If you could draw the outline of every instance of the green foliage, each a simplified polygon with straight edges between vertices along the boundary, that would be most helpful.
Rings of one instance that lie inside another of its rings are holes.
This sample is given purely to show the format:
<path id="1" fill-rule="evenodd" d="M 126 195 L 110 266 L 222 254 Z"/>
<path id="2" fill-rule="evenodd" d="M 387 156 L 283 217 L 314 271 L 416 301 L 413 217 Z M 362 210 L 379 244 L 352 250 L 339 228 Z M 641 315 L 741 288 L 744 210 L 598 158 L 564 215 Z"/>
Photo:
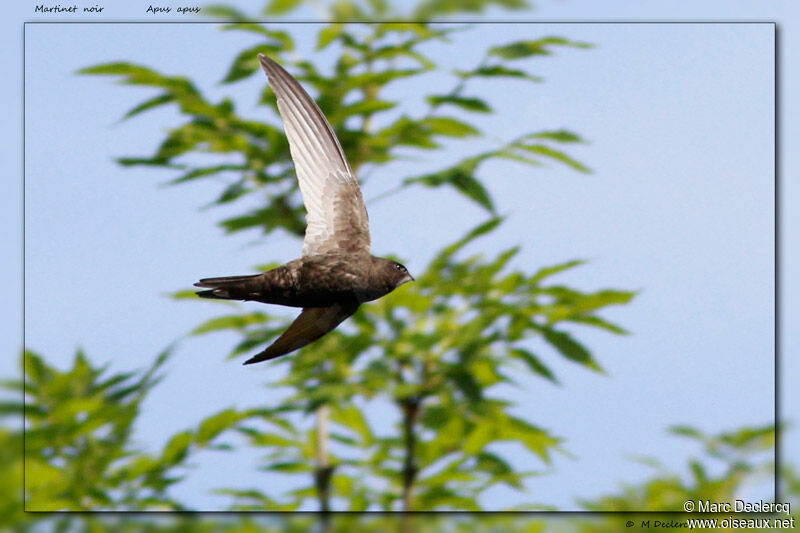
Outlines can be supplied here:
<path id="1" fill-rule="evenodd" d="M 488 54 L 508 60 L 513 60 L 525 58 L 538 55 L 550 55 L 554 52 L 549 48 L 556 46 L 567 46 L 581 48 L 588 48 L 592 46 L 589 43 L 577 42 L 560 37 L 547 37 L 537 40 L 532 40 L 520 41 L 501 46 L 492 47 Z"/>
<path id="2" fill-rule="evenodd" d="M 703 453 L 687 460 L 686 472 L 669 471 L 657 458 L 644 457 L 636 459 L 655 472 L 649 479 L 639 484 L 626 484 L 616 493 L 580 502 L 584 508 L 591 511 L 614 512 L 626 512 L 622 515 L 601 517 L 590 520 L 577 520 L 564 530 L 592 533 L 627 528 L 622 524 L 630 519 L 638 527 L 642 520 L 683 523 L 689 518 L 704 518 L 704 514 L 674 514 L 682 510 L 685 501 L 732 502 L 737 499 L 751 500 L 753 496 L 742 492 L 760 482 L 771 481 L 777 473 L 774 455 L 775 425 L 765 425 L 740 428 L 710 436 L 691 426 L 676 426 L 669 429 L 670 434 L 693 440 L 701 449 Z M 796 502 L 800 493 L 792 483 L 796 476 L 792 469 L 784 465 L 781 476 L 784 484 L 782 501 Z M 661 516 L 658 511 L 671 512 Z M 715 515 L 722 519 L 728 515 Z M 650 512 L 645 515 L 636 512 Z"/>
<path id="3" fill-rule="evenodd" d="M 7 413 L 25 411 L 25 510 L 30 511 L 85 510 L 166 510 L 183 508 L 168 495 L 168 488 L 181 479 L 188 458 L 195 449 L 218 447 L 213 441 L 248 415 L 227 409 L 208 418 L 195 430 L 182 431 L 173 436 L 159 453 L 151 456 L 136 448 L 130 437 L 144 398 L 161 379 L 163 366 L 170 354 L 167 349 L 144 371 L 107 375 L 107 368 L 93 366 L 81 350 L 75 356 L 71 368 L 62 371 L 50 365 L 39 355 L 27 350 L 24 355 L 25 382 L 10 384 L 15 389 L 25 387 L 25 404 L 6 402 Z"/>
<path id="4" fill-rule="evenodd" d="M 607 306 L 627 304 L 635 294 L 617 289 L 585 292 L 551 282 L 551 276 L 582 264 L 576 260 L 529 273 L 514 267 L 517 246 L 488 259 L 483 254 L 463 255 L 475 240 L 492 232 L 501 224 L 492 194 L 482 177 L 484 163 L 498 158 L 533 167 L 552 161 L 584 173 L 590 170 L 562 149 L 584 140 L 570 130 L 514 131 L 493 146 L 464 156 L 463 140 L 482 136 L 476 118 L 494 113 L 493 101 L 475 92 L 476 80 L 509 88 L 542 80 L 528 71 L 529 61 L 552 54 L 557 47 L 588 47 L 558 36 L 487 46 L 470 67 L 449 72 L 451 86 L 422 97 L 428 107 L 414 108 L 388 96 L 389 91 L 443 69 L 428 54 L 428 45 L 448 46 L 454 33 L 470 31 L 470 27 L 416 22 L 361 24 L 338 22 L 318 26 L 317 49 L 336 53 L 331 72 L 295 54 L 293 32 L 257 24 L 232 9 L 216 6 L 215 14 L 242 22 L 226 24 L 222 30 L 246 32 L 254 41 L 219 72 L 222 86 L 246 82 L 259 70 L 256 55 L 264 52 L 284 64 L 310 91 L 330 121 L 361 181 L 408 156 L 443 161 L 455 149 L 461 158 L 454 163 L 405 177 L 395 191 L 420 185 L 426 188 L 448 187 L 487 211 L 491 218 L 434 256 L 413 287 L 407 286 L 361 309 L 349 322 L 298 353 L 273 363 L 291 367 L 283 380 L 270 384 L 287 393 L 270 408 L 238 413 L 229 410 L 207 420 L 197 430 L 178 433 L 167 444 L 159 460 L 177 466 L 192 449 L 233 428 L 263 452 L 261 470 L 302 477 L 309 483 L 289 492 L 242 487 L 222 488 L 236 510 L 296 510 L 318 506 L 354 510 L 480 510 L 480 494 L 500 484 L 522 492 L 527 478 L 539 472 L 523 472 L 497 447 L 510 442 L 545 467 L 561 448 L 561 440 L 530 421 L 511 414 L 513 405 L 500 391 L 525 385 L 526 376 L 543 378 L 542 383 L 558 383 L 551 363 L 556 357 L 598 372 L 601 366 L 580 339 L 580 329 L 588 327 L 624 335 L 625 330 L 599 315 Z M 272 92 L 265 85 L 258 102 L 273 110 L 269 124 L 241 116 L 233 99 L 208 100 L 197 86 L 183 76 L 165 75 L 145 66 L 118 62 L 81 69 L 80 74 L 114 76 L 124 84 L 149 86 L 158 92 L 126 113 L 125 120 L 161 106 L 175 105 L 181 116 L 152 155 L 120 157 L 121 166 L 155 166 L 173 174 L 170 186 L 213 180 L 222 185 L 211 205 L 252 205 L 219 223 L 229 233 L 257 229 L 266 235 L 280 228 L 300 237 L 305 229 L 302 203 Z M 264 312 L 245 312 L 238 309 L 197 326 L 191 334 L 202 335 L 225 330 L 238 332 L 240 339 L 231 351 L 231 358 L 269 342 L 287 323 Z M 475 0 L 468 3 L 432 0 L 417 5 L 412 15 L 421 20 L 460 12 L 477 13 L 494 5 L 516 10 L 526 4 L 518 0 Z M 325 8 L 331 21 L 392 17 L 392 7 L 381 0 L 358 2 L 339 0 Z M 264 9 L 267 16 L 293 12 L 301 1 L 273 0 Z M 394 419 L 375 421 L 373 413 L 386 411 L 393 408 Z"/>
<path id="5" fill-rule="evenodd" d="M 387 297 L 362 307 L 353 319 L 354 327 L 343 327 L 291 357 L 275 362 L 292 366 L 286 378 L 275 385 L 289 387 L 293 392 L 279 409 L 260 412 L 269 429 L 248 428 L 251 444 L 269 449 L 263 469 L 307 475 L 314 469 L 316 429 L 299 430 L 295 425 L 298 416 L 325 404 L 333 407 L 331 437 L 336 443 L 334 490 L 347 509 L 398 509 L 403 489 L 404 434 L 401 422 L 390 432 L 376 430 L 369 419 L 370 405 L 390 402 L 402 413 L 414 408 L 416 440 L 412 450 L 415 462 L 414 509 L 480 509 L 477 496 L 489 487 L 502 484 L 521 490 L 525 478 L 537 472 L 520 472 L 492 448 L 495 443 L 514 442 L 547 465 L 553 451 L 560 451 L 561 440 L 527 421 L 507 414 L 512 404 L 494 394 L 502 385 L 518 385 L 516 377 L 530 371 L 554 383 L 556 377 L 547 360 L 557 356 L 592 370 L 600 368 L 588 349 L 567 328 L 570 324 L 597 327 L 619 334 L 625 331 L 597 314 L 608 306 L 626 304 L 635 294 L 626 291 L 604 290 L 586 293 L 549 283 L 551 277 L 583 263 L 577 260 L 527 274 L 508 267 L 519 249 L 512 247 L 489 261 L 480 254 L 461 258 L 466 248 L 498 227 L 502 219 L 494 218 L 478 226 L 434 258 L 413 287 L 403 287 Z M 268 340 L 275 334 L 260 312 L 214 318 L 194 330 L 198 334 L 225 329 L 239 332 L 244 339 Z M 269 496 L 254 489 L 245 494 L 227 492 L 236 498 L 235 508 L 244 509 L 270 502 Z M 294 510 L 316 496 L 313 490 L 301 490 L 269 508 Z M 533 354 L 529 339 L 539 336 L 550 349 L 549 353 Z M 233 355 L 254 347 L 248 343 L 235 347 Z"/>
<path id="6" fill-rule="evenodd" d="M 774 456 L 775 428 L 772 424 L 758 427 L 747 427 L 710 436 L 690 426 L 676 426 L 669 429 L 672 435 L 688 438 L 701 445 L 704 453 L 701 457 L 689 458 L 688 463 L 689 477 L 667 470 L 656 458 L 639 458 L 640 462 L 656 470 L 657 475 L 641 485 L 626 485 L 620 494 L 606 496 L 593 501 L 582 502 L 585 508 L 596 511 L 681 511 L 685 501 L 733 502 L 737 497 L 741 498 L 739 491 L 745 484 L 762 478 L 769 479 L 775 472 Z"/>
<path id="7" fill-rule="evenodd" d="M 319 50 L 336 43 L 342 49 L 331 76 L 310 61 L 296 59 L 292 33 L 248 22 L 223 26 L 224 31 L 241 31 L 254 37 L 254 44 L 238 54 L 221 77 L 221 84 L 240 83 L 259 71 L 257 53 L 264 53 L 276 58 L 309 87 L 338 134 L 352 167 L 363 177 L 375 174 L 375 170 L 420 152 L 450 151 L 459 141 L 480 135 L 480 130 L 469 118 L 472 113 L 489 114 L 494 111 L 490 100 L 466 93 L 472 80 L 487 77 L 503 83 L 515 83 L 513 79 L 538 81 L 524 70 L 508 68 L 503 62 L 550 54 L 555 46 L 586 47 L 558 36 L 488 48 L 469 71 L 452 71 L 452 89 L 427 96 L 428 108 L 412 113 L 383 95 L 386 88 L 442 69 L 424 53 L 428 42 L 448 43 L 450 35 L 469 28 L 422 22 L 320 25 L 317 41 Z M 270 123 L 258 122 L 239 115 L 231 98 L 210 102 L 196 85 L 184 77 L 161 74 L 148 67 L 120 61 L 81 69 L 79 74 L 113 76 L 125 84 L 152 87 L 158 94 L 133 107 L 123 117 L 123 121 L 165 105 L 176 105 L 185 121 L 171 128 L 153 155 L 119 157 L 118 162 L 125 166 L 151 166 L 179 173 L 168 182 L 173 186 L 216 179 L 222 190 L 209 205 L 246 204 L 255 196 L 263 206 L 226 218 L 219 223 L 229 233 L 259 228 L 265 235 L 281 227 L 300 237 L 304 231 L 304 211 L 282 127 L 275 113 Z M 491 194 L 480 178 L 481 165 L 492 159 L 505 159 L 536 167 L 548 159 L 587 173 L 588 168 L 559 149 L 557 145 L 582 141 L 578 135 L 567 131 L 528 132 L 442 169 L 406 177 L 397 190 L 416 185 L 432 188 L 451 187 L 491 213 L 496 212 Z M 432 1 L 419 7 L 430 14 L 451 12 L 455 5 Z M 267 14 L 291 11 L 300 3 L 282 0 L 269 4 Z M 260 102 L 275 108 L 274 94 L 265 86 Z M 340 2 L 335 9 L 361 13 L 363 8 Z M 482 0 L 464 8 L 470 11 L 484 9 L 488 3 Z M 199 165 L 196 154 L 205 154 Z"/>
<path id="8" fill-rule="evenodd" d="M 533 376 L 558 384 L 551 362 L 557 357 L 597 372 L 601 368 L 578 334 L 586 326 L 622 335 L 627 331 L 598 314 L 611 305 L 626 305 L 635 294 L 618 290 L 582 291 L 552 283 L 552 277 L 584 263 L 574 260 L 528 272 L 514 267 L 515 247 L 490 258 L 463 253 L 475 240 L 494 231 L 502 221 L 495 216 L 439 252 L 416 283 L 362 309 L 348 324 L 298 354 L 273 363 L 292 367 L 285 380 L 274 384 L 290 391 L 276 407 L 244 411 L 224 410 L 171 437 L 157 454 L 142 453 L 131 440 L 131 430 L 144 400 L 160 378 L 168 350 L 142 371 L 109 375 L 79 352 L 70 369 L 61 372 L 32 351 L 25 354 L 26 381 L 7 384 L 16 392 L 26 391 L 26 402 L 0 403 L 0 415 L 27 413 L 24 463 L 22 432 L 0 429 L 1 521 L 25 532 L 38 515 L 22 515 L 21 475 L 25 464 L 25 502 L 27 510 L 124 510 L 183 509 L 168 491 L 184 475 L 188 459 L 199 448 L 228 449 L 218 440 L 233 431 L 264 452 L 261 469 L 319 479 L 319 439 L 330 441 L 331 490 L 338 509 L 478 509 L 481 492 L 499 484 L 523 491 L 525 478 L 538 472 L 522 472 L 496 448 L 498 443 L 514 443 L 545 466 L 554 452 L 562 451 L 560 439 L 529 421 L 510 415 L 511 404 L 498 391 Z M 334 74 L 323 73 L 314 63 L 285 55 L 295 47 L 291 33 L 255 24 L 252 17 L 226 5 L 206 6 L 203 12 L 232 22 L 221 30 L 247 32 L 256 40 L 219 73 L 222 85 L 241 83 L 257 73 L 256 53 L 274 55 L 311 88 L 341 139 L 352 165 L 365 175 L 410 154 L 442 156 L 452 144 L 481 134 L 471 117 L 494 113 L 491 100 L 468 90 L 473 79 L 505 84 L 542 81 L 519 65 L 563 47 L 585 48 L 589 45 L 555 36 L 489 47 L 471 69 L 453 71 L 453 89 L 426 96 L 427 111 L 413 114 L 382 94 L 385 88 L 441 68 L 426 55 L 426 42 L 447 43 L 450 34 L 468 28 L 409 22 L 363 26 L 339 22 L 319 26 L 317 50 L 336 48 Z M 176 105 L 184 121 L 171 127 L 154 155 L 119 158 L 122 166 L 150 166 L 174 173 L 169 186 L 214 179 L 224 184 L 212 205 L 231 204 L 256 196 L 263 205 L 220 222 L 229 233 L 256 228 L 267 234 L 279 228 L 301 236 L 305 225 L 285 138 L 276 115 L 269 124 L 239 116 L 231 99 L 210 102 L 192 81 L 122 61 L 81 69 L 81 74 L 113 76 L 125 84 L 152 87 L 157 93 L 123 115 L 125 121 L 166 105 Z M 710 436 L 690 427 L 673 427 L 672 433 L 699 441 L 707 456 L 689 461 L 690 478 L 663 471 L 641 486 L 628 485 L 621 493 L 582 503 L 589 510 L 677 509 L 686 499 L 728 500 L 744 482 L 770 469 L 753 458 L 773 446 L 774 432 L 771 427 L 751 428 Z M 498 158 L 535 166 L 552 160 L 584 173 L 590 170 L 559 148 L 583 141 L 574 131 L 525 132 L 444 168 L 406 177 L 401 186 L 450 187 L 494 216 L 497 208 L 479 173 L 483 162 Z M 155 520 L 135 516 L 101 517 L 88 515 L 47 517 L 33 530 L 182 532 L 187 531 L 309 531 L 317 518 L 306 516 L 217 518 L 187 514 Z M 546 521 L 513 515 L 482 516 L 340 515 L 329 521 L 323 531 L 496 531 L 543 532 Z M 428 20 L 498 8 L 512 10 L 528 7 L 524 0 L 422 0 L 403 15 L 385 0 L 341 1 L 317 5 L 329 20 Z M 229 329 L 242 335 L 232 357 L 272 340 L 286 322 L 263 312 L 247 313 L 236 311 L 197 326 L 195 336 Z M 319 496 L 319 482 L 287 493 L 237 487 L 217 491 L 232 498 L 231 510 L 295 510 Z M 603 531 L 622 528 L 616 519 L 562 521 L 558 530 Z M 262 13 L 270 17 L 291 13 L 305 3 L 300 0 L 270 0 Z M 324 405 L 329 411 L 329 433 L 308 424 L 307 413 L 321 413 Z M 395 420 L 375 420 L 372 405 L 396 406 Z M 800 485 L 793 474 L 784 479 L 795 500 Z M 723 474 L 712 474 L 707 459 L 725 464 Z M 274 109 L 274 96 L 266 89 L 259 100 Z M 180 291 L 175 298 L 194 298 L 192 291 Z"/>

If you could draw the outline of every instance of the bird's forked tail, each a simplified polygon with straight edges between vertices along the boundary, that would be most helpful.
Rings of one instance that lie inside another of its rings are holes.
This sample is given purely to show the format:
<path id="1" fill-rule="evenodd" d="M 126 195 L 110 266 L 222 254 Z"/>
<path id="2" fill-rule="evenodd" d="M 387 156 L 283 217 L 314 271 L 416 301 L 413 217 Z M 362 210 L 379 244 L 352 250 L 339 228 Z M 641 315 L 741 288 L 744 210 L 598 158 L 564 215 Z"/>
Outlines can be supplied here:
<path id="1" fill-rule="evenodd" d="M 200 298 L 234 300 L 245 300 L 252 290 L 251 283 L 262 274 L 246 275 L 209 278 L 205 278 L 194 284 L 195 287 L 207 288 L 211 290 L 198 291 L 197 294 Z"/>

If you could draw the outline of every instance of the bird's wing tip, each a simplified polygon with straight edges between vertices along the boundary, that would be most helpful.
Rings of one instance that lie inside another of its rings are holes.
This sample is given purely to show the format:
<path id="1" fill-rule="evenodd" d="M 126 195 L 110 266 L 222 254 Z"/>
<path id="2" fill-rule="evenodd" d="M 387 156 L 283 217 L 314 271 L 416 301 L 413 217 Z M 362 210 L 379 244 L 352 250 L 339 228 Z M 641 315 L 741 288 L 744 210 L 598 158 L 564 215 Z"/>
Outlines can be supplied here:
<path id="1" fill-rule="evenodd" d="M 256 363 L 262 361 L 259 357 L 259 353 L 243 362 L 243 365 L 248 365 Z"/>
<path id="2" fill-rule="evenodd" d="M 273 69 L 276 64 L 276 62 L 266 55 L 262 53 L 258 53 L 258 59 L 262 66 L 266 69 Z"/>
<path id="3" fill-rule="evenodd" d="M 268 359 L 270 358 L 264 358 L 263 356 L 265 352 L 261 352 L 261 353 L 255 355 L 243 362 L 243 365 L 249 365 L 263 361 Z"/>

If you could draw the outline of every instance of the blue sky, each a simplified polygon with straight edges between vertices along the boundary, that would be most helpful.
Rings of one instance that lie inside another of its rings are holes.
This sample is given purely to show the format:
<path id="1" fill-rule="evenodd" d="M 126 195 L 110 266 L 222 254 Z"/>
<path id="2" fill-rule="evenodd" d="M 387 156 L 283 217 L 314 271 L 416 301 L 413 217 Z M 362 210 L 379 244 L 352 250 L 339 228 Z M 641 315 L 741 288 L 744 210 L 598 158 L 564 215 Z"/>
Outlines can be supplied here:
<path id="1" fill-rule="evenodd" d="M 593 497 L 650 473 L 624 457 L 647 452 L 678 468 L 693 449 L 663 433 L 669 424 L 688 423 L 709 431 L 768 422 L 772 415 L 773 35 L 772 25 L 544 25 L 478 27 L 458 43 L 459 54 L 434 49 L 440 60 L 467 66 L 480 49 L 470 43 L 501 42 L 554 34 L 596 44 L 592 50 L 559 50 L 556 56 L 527 63 L 546 83 L 510 85 L 506 93 L 490 97 L 499 112 L 481 122 L 489 143 L 512 132 L 569 127 L 592 142 L 570 152 L 595 170 L 587 177 L 552 164 L 537 170 L 498 163 L 482 171 L 501 211 L 511 215 L 500 231 L 475 247 L 491 253 L 519 243 L 524 247 L 514 266 L 525 270 L 574 258 L 588 258 L 592 262 L 560 279 L 587 290 L 613 286 L 643 291 L 633 304 L 607 314 L 634 333 L 626 338 L 580 332 L 609 375 L 605 378 L 550 357 L 564 385 L 558 388 L 534 379 L 516 398 L 520 413 L 567 440 L 566 446 L 578 459 L 557 459 L 552 473 L 531 483 L 529 499 L 570 509 L 577 497 Z M 118 370 L 142 366 L 169 343 L 218 311 L 212 305 L 168 300 L 162 293 L 186 287 L 201 276 L 247 273 L 254 264 L 296 257 L 300 243 L 282 235 L 252 246 L 253 234 L 225 238 L 215 224 L 224 212 L 197 209 L 213 198 L 215 186 L 157 188 L 170 174 L 115 166 L 112 157 L 149 153 L 178 115 L 168 109 L 118 125 L 116 120 L 150 91 L 113 85 L 108 79 L 73 76 L 77 68 L 120 58 L 193 77 L 212 99 L 233 93 L 245 113 L 263 120 L 268 112 L 251 105 L 264 82 L 260 77 L 230 88 L 217 86 L 232 55 L 254 41 L 207 25 L 29 25 L 26 30 L 26 295 L 27 343 L 56 363 L 66 363 L 80 344 L 95 361 L 111 361 Z M 268 365 L 252 369 L 222 360 L 234 338 L 221 335 L 183 341 L 169 365 L 168 379 L 152 394 L 136 436 L 150 450 L 173 433 L 224 407 L 262 405 L 270 392 L 263 386 L 277 371 Z M 483 213 L 448 191 L 410 190 L 369 206 L 375 254 L 400 253 L 411 271 L 422 269 L 433 252 L 482 219 Z M 253 472 L 255 454 L 201 456 L 197 469 L 178 492 L 188 503 L 209 509 L 221 503 L 204 491 L 226 485 L 263 485 L 264 474 Z M 645 1 L 633 12 L 592 13 L 589 2 L 543 3 L 537 15 L 548 20 L 676 18 Z M 792 71 L 788 63 L 783 71 L 783 165 L 791 164 Z M 784 315 L 784 373 L 797 375 L 791 308 Z M 784 241 L 791 242 L 797 216 L 788 200 L 795 191 L 783 166 Z M 372 199 L 415 168 L 409 165 L 372 179 L 363 190 Z M 739 2 L 725 19 L 771 20 L 789 13 L 758 13 L 753 2 Z M 784 247 L 784 306 L 791 301 L 797 249 Z M 4 127 L 7 161 L 19 160 L 19 129 Z M 2 216 L 19 226 L 19 190 L 11 187 Z M 782 61 L 791 57 L 792 26 L 781 24 Z M 312 51 L 312 33 L 296 27 L 301 53 Z M 507 504 L 515 495 L 498 492 L 486 496 L 486 506 Z M 784 389 L 787 416 L 797 398 L 787 378 Z M 10 278 L 19 279 L 19 250 L 15 262 L 1 264 Z M 14 309 L 8 311 L 9 339 L 20 327 Z M 707 12 L 683 13 L 682 18 L 715 19 L 708 3 Z M 786 450 L 796 449 L 797 437 L 791 436 Z M 6 100 L 19 101 L 11 86 Z M 7 359 L 4 376 L 16 365 Z"/>

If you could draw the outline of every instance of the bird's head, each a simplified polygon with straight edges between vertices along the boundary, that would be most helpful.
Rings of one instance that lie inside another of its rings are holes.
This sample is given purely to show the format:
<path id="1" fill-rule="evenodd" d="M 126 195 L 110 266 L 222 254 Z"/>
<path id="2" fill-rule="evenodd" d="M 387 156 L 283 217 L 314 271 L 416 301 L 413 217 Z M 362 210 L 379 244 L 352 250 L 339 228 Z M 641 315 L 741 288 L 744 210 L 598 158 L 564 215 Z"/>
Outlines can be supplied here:
<path id="1" fill-rule="evenodd" d="M 403 284 L 414 280 L 404 265 L 392 260 L 384 258 L 374 258 L 375 273 L 385 285 L 387 290 L 391 291 Z"/>

